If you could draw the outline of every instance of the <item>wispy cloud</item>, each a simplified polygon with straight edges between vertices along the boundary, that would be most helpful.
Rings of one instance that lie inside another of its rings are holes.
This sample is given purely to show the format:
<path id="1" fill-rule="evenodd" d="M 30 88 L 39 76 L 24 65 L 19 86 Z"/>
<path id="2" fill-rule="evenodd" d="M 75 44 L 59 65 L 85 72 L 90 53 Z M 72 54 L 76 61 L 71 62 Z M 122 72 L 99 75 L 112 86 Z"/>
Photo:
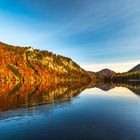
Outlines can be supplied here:
<path id="1" fill-rule="evenodd" d="M 105 0 L 66 0 L 68 1 L 62 0 L 57 1 L 55 0 L 48 1 L 50 0 L 24 0 L 14 1 L 13 6 L 9 0 L 2 0 L 0 3 L 0 12 L 1 20 L 0 25 L 1 29 L 0 34 L 0 39 L 5 42 L 18 45 L 32 45 L 33 47 L 37 47 L 41 49 L 47 49 L 54 52 L 70 57 L 82 65 L 86 64 L 90 65 L 99 63 L 100 64 L 110 64 L 122 62 L 136 61 L 139 62 L 140 50 L 139 43 L 140 45 L 140 1 L 138 0 Z"/>

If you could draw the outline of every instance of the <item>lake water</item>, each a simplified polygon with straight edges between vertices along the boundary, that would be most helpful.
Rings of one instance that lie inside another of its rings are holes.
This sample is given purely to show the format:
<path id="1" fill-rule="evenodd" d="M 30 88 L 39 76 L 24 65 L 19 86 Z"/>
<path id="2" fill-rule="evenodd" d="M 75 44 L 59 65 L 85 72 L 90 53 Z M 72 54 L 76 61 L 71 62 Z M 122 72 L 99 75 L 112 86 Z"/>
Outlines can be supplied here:
<path id="1" fill-rule="evenodd" d="M 54 89 L 53 91 L 54 87 L 48 90 L 45 89 L 41 91 L 39 88 L 35 88 L 36 91 L 32 89 L 28 94 L 22 94 L 21 88 L 19 93 L 14 89 L 15 93 L 9 94 L 11 93 L 7 92 L 3 96 L 2 92 L 0 103 L 0 140 L 29 140 L 33 139 L 58 140 L 109 140 L 140 140 L 140 101 L 139 90 L 135 89 L 131 90 L 127 88 L 119 87 L 112 87 L 112 89 L 104 88 L 105 91 L 99 89 L 100 86 L 92 88 L 73 87 L 60 86 Z M 31 97 L 26 95 L 30 95 L 34 93 L 36 96 Z M 37 92 L 39 89 L 40 93 Z"/>

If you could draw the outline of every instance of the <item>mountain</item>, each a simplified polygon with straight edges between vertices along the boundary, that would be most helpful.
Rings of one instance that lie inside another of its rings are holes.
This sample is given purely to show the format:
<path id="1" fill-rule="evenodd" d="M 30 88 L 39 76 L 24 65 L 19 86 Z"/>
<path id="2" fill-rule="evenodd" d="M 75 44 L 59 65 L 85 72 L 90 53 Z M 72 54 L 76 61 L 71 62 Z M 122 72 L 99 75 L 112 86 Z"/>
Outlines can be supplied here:
<path id="1" fill-rule="evenodd" d="M 96 77 L 96 73 L 91 71 L 87 71 L 88 75 L 89 73 L 90 78 L 94 80 Z"/>
<path id="2" fill-rule="evenodd" d="M 77 81 L 77 80 L 81 81 L 85 81 L 89 78 L 89 74 L 77 64 L 69 58 L 59 55 L 53 54 L 52 52 L 35 49 L 31 47 L 22 47 L 9 45 L 4 43 L 0 42 L 0 81 L 4 81 L 23 82 L 41 82 L 54 83 L 68 81 Z"/>
<path id="3" fill-rule="evenodd" d="M 97 77 L 108 78 L 112 77 L 117 73 L 109 69 L 104 69 L 96 73 Z"/>
<path id="4" fill-rule="evenodd" d="M 140 64 L 137 65 L 127 72 L 134 72 L 140 70 Z"/>
<path id="5" fill-rule="evenodd" d="M 140 81 L 140 64 L 137 65 L 127 72 L 121 73 L 116 73 L 113 78 L 113 81 L 118 82 L 125 82 L 129 81 L 138 82 Z"/>

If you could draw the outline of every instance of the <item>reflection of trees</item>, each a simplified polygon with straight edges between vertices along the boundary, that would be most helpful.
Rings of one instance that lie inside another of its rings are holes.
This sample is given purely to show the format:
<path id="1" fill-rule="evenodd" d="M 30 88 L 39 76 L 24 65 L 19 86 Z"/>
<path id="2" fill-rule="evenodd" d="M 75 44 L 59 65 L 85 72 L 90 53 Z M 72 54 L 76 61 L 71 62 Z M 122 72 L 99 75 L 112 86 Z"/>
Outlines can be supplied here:
<path id="1" fill-rule="evenodd" d="M 140 95 L 140 82 L 134 81 L 128 81 L 126 82 L 119 82 L 113 83 L 116 85 L 114 86 L 121 87 L 125 87 L 132 91 L 134 93 L 138 95 Z"/>
<path id="2" fill-rule="evenodd" d="M 102 90 L 107 91 L 115 87 L 125 87 L 132 91 L 134 93 L 138 95 L 140 95 L 140 82 L 134 82 L 130 81 L 126 82 L 118 82 L 114 83 L 108 82 L 97 82 L 85 83 L 87 84 L 80 82 L 68 82 L 56 84 L 47 83 L 38 81 L 32 83 L 24 82 L 24 84 L 18 83 L 17 83 L 15 81 L 8 83 L 9 82 L 3 83 L 5 82 L 0 83 L 0 110 L 7 110 L 12 108 L 16 108 L 22 106 L 36 106 L 41 103 L 45 104 L 49 103 L 53 103 L 57 101 L 68 101 L 79 94 L 80 94 L 80 92 L 87 88 L 95 88 L 93 87 L 99 88 Z"/>
<path id="3" fill-rule="evenodd" d="M 138 95 L 140 95 L 140 82 L 136 81 L 121 81 L 113 82 L 115 81 L 110 82 L 112 81 L 108 82 L 100 81 L 101 82 L 98 81 L 96 82 L 91 82 L 88 86 L 88 88 L 95 88 L 95 87 L 100 89 L 104 91 L 107 91 L 112 89 L 116 87 L 123 87 L 127 88 L 133 92 L 134 93 Z"/>
<path id="4" fill-rule="evenodd" d="M 52 103 L 56 101 L 56 100 L 63 101 L 71 100 L 72 98 L 76 96 L 82 91 L 86 88 L 86 84 L 85 84 L 78 82 L 65 83 L 61 83 L 57 85 L 52 85 L 52 84 L 36 82 L 37 83 L 23 83 L 25 84 L 17 83 L 2 83 L 2 84 L 0 88 L 0 110 L 7 110 L 12 108 L 16 108 L 22 106 L 35 106 L 42 102 L 47 104 L 48 103 Z"/>
<path id="5" fill-rule="evenodd" d="M 129 82 L 118 82 L 114 83 L 115 85 L 119 87 L 123 87 L 135 89 L 140 89 L 140 82 L 133 82 L 127 81 Z"/>
<path id="6" fill-rule="evenodd" d="M 140 89 L 139 89 L 127 88 L 130 90 L 134 93 L 138 95 L 140 95 Z"/>

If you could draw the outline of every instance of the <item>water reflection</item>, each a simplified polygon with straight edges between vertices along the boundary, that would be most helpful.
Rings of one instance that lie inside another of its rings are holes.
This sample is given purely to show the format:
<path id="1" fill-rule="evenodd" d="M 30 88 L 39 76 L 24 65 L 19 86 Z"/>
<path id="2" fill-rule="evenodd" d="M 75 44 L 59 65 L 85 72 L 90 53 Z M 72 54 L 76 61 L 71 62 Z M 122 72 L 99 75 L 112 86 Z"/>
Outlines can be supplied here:
<path id="1" fill-rule="evenodd" d="M 0 117 L 0 140 L 11 139 L 24 139 L 22 140 L 31 139 L 50 139 L 55 140 L 59 139 L 63 140 L 68 139 L 68 140 L 77 139 L 86 139 L 119 140 L 132 140 L 130 139 L 139 140 L 140 138 L 140 104 L 138 96 L 133 96 L 133 92 L 134 94 L 139 95 L 140 88 L 140 84 L 136 82 L 134 83 L 129 82 L 127 83 L 100 83 L 92 82 L 87 84 L 78 82 L 72 82 L 54 85 L 47 83 L 22 83 L 5 83 L 1 84 L 0 93 L 0 110 L 1 108 Z M 78 98 L 75 97 L 79 94 Z M 118 96 L 113 96 L 116 94 Z M 83 92 L 81 91 L 86 90 Z"/>
<path id="2" fill-rule="evenodd" d="M 130 90 L 134 93 L 138 95 L 140 95 L 140 82 L 136 82 L 118 83 L 114 83 L 108 82 L 110 83 L 93 82 L 89 83 L 71 82 L 61 83 L 57 85 L 53 85 L 48 83 L 40 83 L 36 82 L 32 83 L 24 83 L 24 84 L 12 82 L 10 83 L 1 83 L 0 88 L 0 110 L 3 111 L 5 111 L 14 108 L 23 107 L 21 106 L 27 107 L 36 106 L 40 104 L 46 104 L 53 103 L 59 100 L 59 102 L 69 101 L 74 97 L 81 93 L 84 89 L 89 88 L 98 88 L 104 91 L 108 91 L 116 87 L 124 87 Z"/>
<path id="3" fill-rule="evenodd" d="M 47 83 L 37 83 L 39 82 L 33 83 L 25 83 L 23 84 L 19 83 L 17 84 L 13 82 L 14 83 L 1 83 L 0 92 L 0 109 L 1 111 L 5 111 L 13 108 L 17 108 L 22 106 L 29 107 L 38 105 L 43 103 L 43 104 L 47 103 L 46 104 L 55 102 L 57 100 L 62 101 L 66 101 L 70 100 L 75 96 L 82 92 L 87 86 L 88 85 L 79 82 L 63 83 L 61 83 L 57 85 L 50 85 Z"/>
<path id="4" fill-rule="evenodd" d="M 129 81 L 124 83 L 123 81 L 122 83 L 120 82 L 112 83 L 114 82 L 96 82 L 98 83 L 91 82 L 88 86 L 88 88 L 95 88 L 95 87 L 100 89 L 104 91 L 108 91 L 115 88 L 116 87 L 121 87 L 126 88 L 133 92 L 135 94 L 140 95 L 140 82 L 136 82 L 135 80 L 135 82 Z"/>

